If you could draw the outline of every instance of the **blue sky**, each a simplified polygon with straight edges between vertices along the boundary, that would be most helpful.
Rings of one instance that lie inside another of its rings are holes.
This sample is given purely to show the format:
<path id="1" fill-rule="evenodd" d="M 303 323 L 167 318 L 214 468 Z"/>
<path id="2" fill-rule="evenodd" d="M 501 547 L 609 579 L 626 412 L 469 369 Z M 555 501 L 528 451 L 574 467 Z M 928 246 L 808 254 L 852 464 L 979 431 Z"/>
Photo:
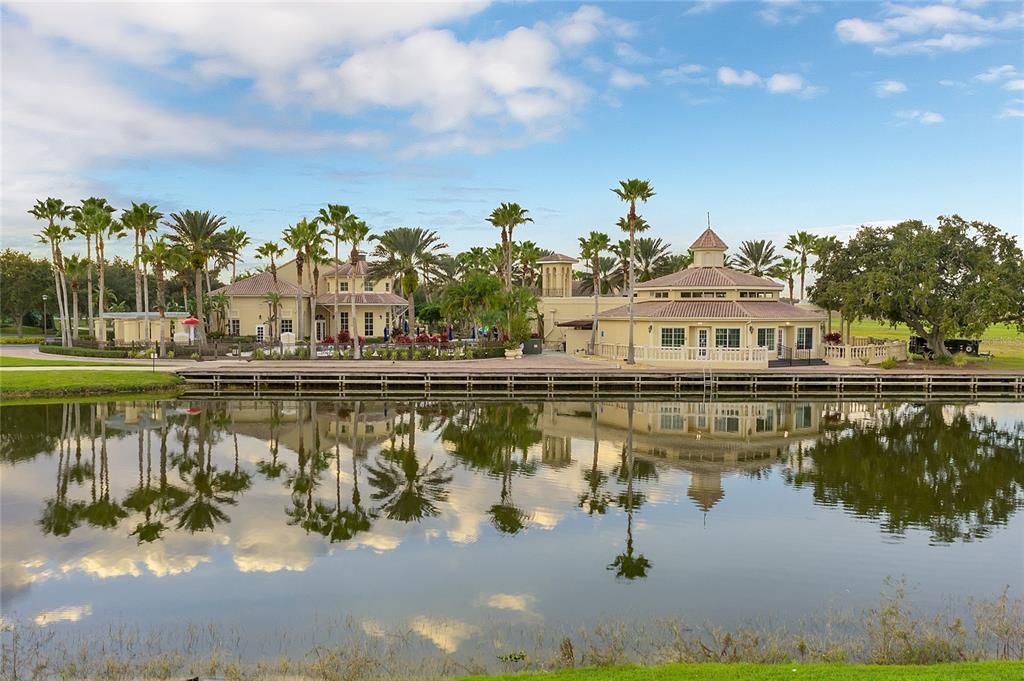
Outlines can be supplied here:
<path id="1" fill-rule="evenodd" d="M 683 251 L 704 225 L 706 210 L 725 241 L 783 237 L 798 228 L 847 236 L 858 224 L 953 213 L 993 222 L 1013 234 L 1024 232 L 1024 61 L 1021 4 L 990 2 L 883 3 L 727 2 L 677 3 L 371 4 L 4 4 L 3 9 L 3 246 L 29 247 L 37 227 L 25 213 L 35 198 L 51 195 L 73 202 L 92 194 L 107 196 L 118 208 L 133 200 L 157 203 L 164 212 L 188 208 L 213 210 L 248 230 L 258 244 L 328 202 L 347 203 L 378 231 L 403 224 L 435 228 L 455 251 L 497 240 L 484 218 L 500 201 L 518 201 L 536 220 L 518 233 L 544 247 L 574 254 L 577 236 L 596 228 L 610 232 L 623 209 L 609 190 L 622 177 L 650 178 L 658 194 L 643 210 L 656 235 Z"/>

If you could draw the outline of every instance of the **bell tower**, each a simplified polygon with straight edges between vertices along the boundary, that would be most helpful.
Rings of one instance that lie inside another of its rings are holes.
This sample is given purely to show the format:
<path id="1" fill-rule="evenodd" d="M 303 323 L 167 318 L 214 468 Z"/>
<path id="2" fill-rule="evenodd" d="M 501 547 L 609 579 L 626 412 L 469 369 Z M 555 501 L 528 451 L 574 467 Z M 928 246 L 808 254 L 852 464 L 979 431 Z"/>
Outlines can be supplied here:
<path id="1" fill-rule="evenodd" d="M 691 244 L 690 249 L 693 255 L 693 261 L 690 267 L 724 267 L 726 252 L 728 248 L 727 244 L 709 227 Z"/>

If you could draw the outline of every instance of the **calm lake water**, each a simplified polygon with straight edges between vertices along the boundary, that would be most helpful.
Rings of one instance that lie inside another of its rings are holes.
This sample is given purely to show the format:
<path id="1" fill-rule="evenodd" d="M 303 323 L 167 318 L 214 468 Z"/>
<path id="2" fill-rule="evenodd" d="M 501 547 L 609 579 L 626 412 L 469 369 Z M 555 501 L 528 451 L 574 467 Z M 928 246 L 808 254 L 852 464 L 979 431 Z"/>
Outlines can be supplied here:
<path id="1" fill-rule="evenodd" d="M 323 622 L 348 620 L 370 635 L 399 627 L 440 652 L 462 652 L 477 645 L 493 625 L 594 625 L 608 618 L 678 616 L 730 626 L 752 621 L 790 623 L 831 609 L 858 611 L 876 603 L 886 578 L 905 578 L 914 605 L 963 608 L 971 597 L 993 598 L 1006 586 L 1018 597 L 1024 584 L 1024 404 L 777 402 L 530 402 L 138 401 L 4 407 L 0 413 L 2 617 L 81 637 L 103 636 L 109 625 L 146 624 L 169 629 L 213 621 L 234 629 L 253 655 L 304 649 Z"/>

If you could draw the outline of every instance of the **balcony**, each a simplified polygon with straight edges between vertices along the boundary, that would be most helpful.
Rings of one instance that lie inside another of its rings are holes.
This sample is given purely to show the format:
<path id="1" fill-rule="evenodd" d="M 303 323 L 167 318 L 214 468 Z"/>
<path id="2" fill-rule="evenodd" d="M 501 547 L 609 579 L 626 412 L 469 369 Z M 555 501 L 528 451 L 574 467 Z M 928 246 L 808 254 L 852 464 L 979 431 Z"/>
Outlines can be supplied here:
<path id="1" fill-rule="evenodd" d="M 712 366 L 724 368 L 767 368 L 769 358 L 775 351 L 762 347 L 728 348 L 634 346 L 635 360 L 639 362 L 661 363 L 682 366 L 702 367 Z M 613 344 L 596 344 L 595 354 L 612 360 L 623 360 L 627 358 L 628 346 Z"/>

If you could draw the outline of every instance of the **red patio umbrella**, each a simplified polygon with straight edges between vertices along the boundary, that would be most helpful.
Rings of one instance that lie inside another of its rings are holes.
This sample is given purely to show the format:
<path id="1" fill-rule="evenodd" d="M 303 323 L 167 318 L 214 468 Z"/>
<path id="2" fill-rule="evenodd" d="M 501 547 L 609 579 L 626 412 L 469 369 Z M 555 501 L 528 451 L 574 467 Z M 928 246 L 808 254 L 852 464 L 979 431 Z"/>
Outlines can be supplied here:
<path id="1" fill-rule="evenodd" d="M 197 325 L 200 321 L 196 318 L 191 316 L 184 319 L 180 322 L 184 325 L 191 326 Z"/>

